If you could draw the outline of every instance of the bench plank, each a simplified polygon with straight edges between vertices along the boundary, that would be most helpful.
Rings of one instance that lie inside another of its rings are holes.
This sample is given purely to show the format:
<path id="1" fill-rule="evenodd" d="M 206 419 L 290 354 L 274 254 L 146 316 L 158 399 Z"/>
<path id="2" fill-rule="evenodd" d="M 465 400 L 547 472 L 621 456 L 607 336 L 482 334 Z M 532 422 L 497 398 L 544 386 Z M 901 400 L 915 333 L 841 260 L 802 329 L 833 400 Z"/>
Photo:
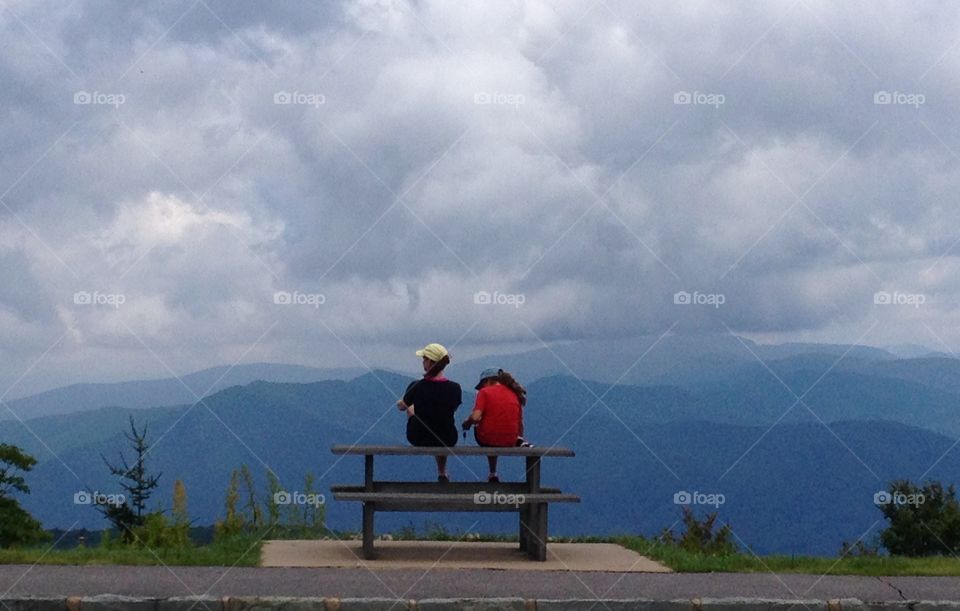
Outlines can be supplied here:
<path id="1" fill-rule="evenodd" d="M 502 502 L 477 503 L 474 494 L 398 493 L 373 493 L 361 491 L 341 491 L 333 493 L 336 499 L 342 501 L 358 501 L 363 503 L 365 528 L 369 519 L 372 523 L 372 512 L 516 512 L 520 513 L 521 547 L 532 556 L 542 556 L 538 559 L 544 559 L 543 543 L 537 537 L 546 537 L 546 508 L 550 502 L 580 502 L 580 498 L 575 495 L 557 492 L 530 494 L 524 494 L 524 503 L 507 503 L 507 498 L 501 498 Z"/>
<path id="2" fill-rule="evenodd" d="M 381 503 L 386 502 L 427 503 L 439 506 L 449 506 L 468 505 L 481 508 L 485 505 L 475 503 L 475 495 L 468 493 L 417 493 L 349 491 L 334 492 L 334 498 L 337 500 Z M 541 492 L 536 494 L 518 493 L 514 496 L 523 496 L 524 502 L 517 505 L 508 505 L 514 508 L 524 504 L 562 502 L 569 502 L 578 503 L 581 499 L 578 495 L 563 493 L 545 493 Z M 500 493 L 507 497 L 511 494 Z"/>
<path id="3" fill-rule="evenodd" d="M 375 505 L 374 509 L 377 513 L 390 512 L 410 513 L 414 512 L 441 513 L 511 513 L 518 514 L 522 512 L 524 505 L 519 506 L 507 505 L 477 505 L 464 503 L 459 505 L 418 503 L 400 502 L 363 503 L 366 505 Z"/>
<path id="4" fill-rule="evenodd" d="M 503 456 L 572 457 L 576 454 L 570 448 L 556 447 L 491 447 L 469 446 L 438 447 L 392 446 L 382 445 L 334 445 L 331 452 L 336 455 L 421 456 L 451 455 L 466 456 Z"/>

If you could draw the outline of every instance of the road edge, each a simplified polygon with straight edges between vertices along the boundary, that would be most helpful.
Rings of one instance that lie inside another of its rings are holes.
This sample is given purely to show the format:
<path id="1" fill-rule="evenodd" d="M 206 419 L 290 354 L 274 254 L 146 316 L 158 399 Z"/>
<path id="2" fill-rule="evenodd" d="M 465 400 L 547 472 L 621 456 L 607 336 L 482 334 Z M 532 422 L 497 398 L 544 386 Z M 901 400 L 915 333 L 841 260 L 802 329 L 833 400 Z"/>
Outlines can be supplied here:
<path id="1" fill-rule="evenodd" d="M 588 611 L 594 609 L 610 611 L 640 610 L 645 611 L 790 611 L 801 607 L 809 611 L 960 611 L 960 600 L 914 600 L 865 602 L 854 598 L 820 600 L 814 599 L 706 598 L 664 600 L 642 599 L 567 599 L 563 600 L 508 598 L 430 598 L 418 600 L 406 600 L 383 598 L 271 597 L 178 597 L 160 598 L 99 595 L 83 597 L 2 597 L 0 601 L 4 611 L 404 611 Z"/>

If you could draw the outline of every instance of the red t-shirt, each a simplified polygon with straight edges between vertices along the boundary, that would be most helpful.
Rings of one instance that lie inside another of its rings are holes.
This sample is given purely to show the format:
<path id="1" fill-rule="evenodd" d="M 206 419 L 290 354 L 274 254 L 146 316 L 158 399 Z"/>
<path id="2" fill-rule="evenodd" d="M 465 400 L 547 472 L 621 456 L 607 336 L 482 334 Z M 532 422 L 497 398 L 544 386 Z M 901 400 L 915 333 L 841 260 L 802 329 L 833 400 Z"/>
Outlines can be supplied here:
<path id="1" fill-rule="evenodd" d="M 499 383 L 479 389 L 477 394 L 474 409 L 482 412 L 482 418 L 476 427 L 475 435 L 478 442 L 482 445 L 514 447 L 520 432 L 522 417 L 522 409 L 516 394 L 506 386 Z"/>

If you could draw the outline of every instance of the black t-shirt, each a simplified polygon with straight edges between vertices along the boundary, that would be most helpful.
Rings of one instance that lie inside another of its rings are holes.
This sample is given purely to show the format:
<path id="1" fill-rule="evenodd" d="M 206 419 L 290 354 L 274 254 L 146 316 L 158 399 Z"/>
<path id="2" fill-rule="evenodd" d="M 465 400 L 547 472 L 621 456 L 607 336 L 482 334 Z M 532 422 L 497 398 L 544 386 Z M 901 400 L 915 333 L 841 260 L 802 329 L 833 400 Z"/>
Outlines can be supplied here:
<path id="1" fill-rule="evenodd" d="M 462 402 L 462 392 L 459 383 L 447 380 L 420 379 L 413 382 L 407 387 L 403 400 L 405 404 L 414 406 L 415 415 L 407 419 L 407 439 L 413 446 L 452 446 L 456 444 L 458 436 L 454 415 L 457 408 Z"/>

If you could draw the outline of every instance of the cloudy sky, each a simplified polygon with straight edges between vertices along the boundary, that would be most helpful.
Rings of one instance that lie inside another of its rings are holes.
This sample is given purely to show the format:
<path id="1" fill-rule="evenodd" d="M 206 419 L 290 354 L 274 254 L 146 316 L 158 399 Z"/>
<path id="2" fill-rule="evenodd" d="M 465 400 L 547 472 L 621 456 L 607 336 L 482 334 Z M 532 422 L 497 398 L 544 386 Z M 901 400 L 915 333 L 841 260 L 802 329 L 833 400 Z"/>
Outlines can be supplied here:
<path id="1" fill-rule="evenodd" d="M 0 387 L 10 396 L 69 382 L 164 376 L 213 365 L 265 361 L 352 367 L 377 364 L 415 370 L 409 352 L 426 341 L 442 341 L 461 357 L 558 341 L 673 332 L 732 332 L 766 342 L 805 340 L 880 345 L 913 341 L 939 349 L 960 349 L 957 302 L 960 140 L 955 120 L 960 62 L 960 8 L 949 2 L 725 2 L 348 0 L 343 2 L 0 0 L 0 259 Z"/>

